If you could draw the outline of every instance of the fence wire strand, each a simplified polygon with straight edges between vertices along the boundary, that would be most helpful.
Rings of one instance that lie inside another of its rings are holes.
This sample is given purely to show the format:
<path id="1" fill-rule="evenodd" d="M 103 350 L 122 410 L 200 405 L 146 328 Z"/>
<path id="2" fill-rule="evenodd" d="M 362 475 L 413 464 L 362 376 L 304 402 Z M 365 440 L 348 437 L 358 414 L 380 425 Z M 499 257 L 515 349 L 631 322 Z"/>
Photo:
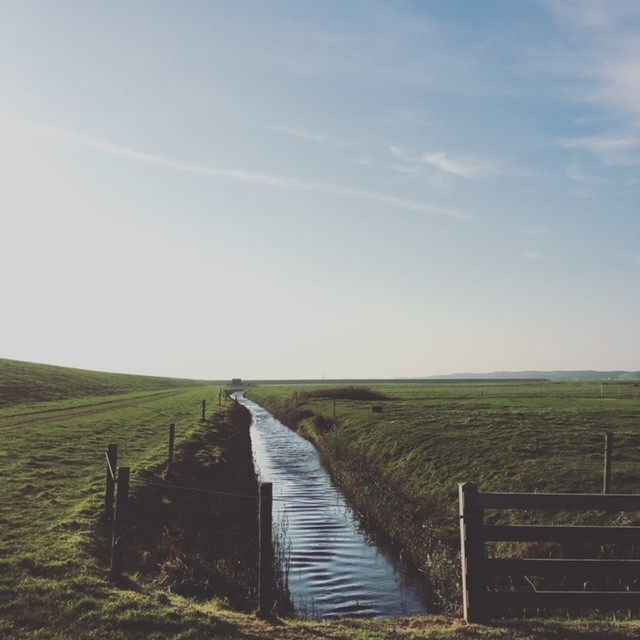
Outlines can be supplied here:
<path id="1" fill-rule="evenodd" d="M 183 530 L 179 529 L 169 529 L 165 527 L 147 527 L 135 526 L 133 533 L 140 531 L 144 531 L 157 533 L 161 533 L 173 536 L 186 535 L 227 535 L 251 537 L 258 537 L 257 532 L 245 531 L 221 530 L 197 530 L 187 529 Z"/>
<path id="2" fill-rule="evenodd" d="M 254 500 L 258 501 L 260 496 L 229 492 L 219 491 L 186 486 L 160 483 L 148 483 L 140 482 L 136 487 L 154 487 L 166 490 L 167 489 L 205 494 L 215 496 L 234 497 Z M 286 505 L 311 507 L 317 504 L 310 500 L 299 500 L 278 496 L 272 496 L 272 502 L 282 502 Z M 332 506 L 336 508 L 348 508 L 348 504 L 337 502 L 333 504 L 328 504 L 324 501 L 322 506 Z"/>
<path id="3" fill-rule="evenodd" d="M 210 495 L 225 496 L 258 500 L 258 496 L 229 492 L 217 491 L 179 485 L 156 483 L 145 483 L 144 486 L 149 486 L 164 489 L 168 489 L 185 491 L 208 494 Z"/>

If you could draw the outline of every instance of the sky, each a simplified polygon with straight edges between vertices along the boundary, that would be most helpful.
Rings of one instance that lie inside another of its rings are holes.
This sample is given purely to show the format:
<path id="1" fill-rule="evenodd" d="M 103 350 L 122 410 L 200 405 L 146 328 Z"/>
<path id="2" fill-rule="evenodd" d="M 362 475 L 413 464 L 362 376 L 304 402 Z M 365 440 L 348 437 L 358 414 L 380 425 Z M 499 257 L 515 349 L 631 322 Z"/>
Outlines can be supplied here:
<path id="1" fill-rule="evenodd" d="M 640 3 L 635 0 L 464 0 L 186 1 L 0 0 L 0 357 L 95 370 L 208 379 L 389 378 L 522 370 L 640 370 Z"/>

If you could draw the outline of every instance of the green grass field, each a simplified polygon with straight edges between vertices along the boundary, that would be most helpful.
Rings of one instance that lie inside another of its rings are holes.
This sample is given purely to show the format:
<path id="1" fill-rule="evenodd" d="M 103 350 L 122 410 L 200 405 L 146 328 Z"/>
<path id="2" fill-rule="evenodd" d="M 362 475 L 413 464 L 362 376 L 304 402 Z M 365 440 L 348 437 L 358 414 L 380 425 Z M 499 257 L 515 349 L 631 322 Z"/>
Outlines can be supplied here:
<path id="1" fill-rule="evenodd" d="M 144 488 L 153 471 L 162 469 L 167 459 L 169 422 L 176 423 L 177 460 L 188 443 L 206 438 L 200 421 L 202 398 L 209 401 L 208 417 L 214 422 L 226 408 L 218 406 L 218 387 L 198 382 L 101 374 L 1 360 L 0 459 L 2 480 L 0 487 L 0 637 L 74 638 L 93 637 L 167 637 L 168 631 L 182 629 L 182 614 L 149 597 L 164 593 L 141 575 L 133 575 L 128 589 L 116 588 L 108 578 L 108 536 L 101 528 L 105 475 L 104 451 L 110 442 L 119 443 L 119 463 L 132 469 L 132 499 Z M 205 626 L 210 633 L 217 625 L 206 614 L 194 613 L 193 629 Z"/>
<path id="2" fill-rule="evenodd" d="M 231 402 L 218 407 L 218 386 L 210 383 L 96 373 L 0 360 L 0 638 L 23 639 L 120 639 L 301 638 L 427 638 L 449 640 L 477 638 L 543 639 L 550 638 L 637 638 L 638 626 L 628 623 L 572 621 L 503 623 L 489 626 L 465 625 L 456 614 L 396 620 L 321 622 L 287 619 L 274 623 L 260 621 L 247 610 L 251 602 L 251 554 L 242 555 L 240 547 L 218 549 L 206 537 L 200 546 L 184 544 L 182 539 L 169 546 L 160 533 L 131 537 L 132 553 L 124 581 L 116 584 L 109 578 L 108 531 L 102 520 L 105 471 L 104 451 L 109 442 L 119 443 L 119 463 L 132 468 L 132 498 L 138 523 L 149 522 L 160 529 L 161 516 L 199 523 L 209 516 L 208 526 L 248 527 L 252 516 L 238 507 L 206 506 L 209 515 L 193 514 L 196 502 L 154 494 L 151 485 L 163 478 L 167 454 L 168 424 L 177 423 L 176 481 L 246 491 L 251 481 L 237 471 L 248 446 L 230 412 Z M 486 471 L 480 459 L 474 462 L 475 477 L 461 477 L 466 466 L 460 461 L 437 467 L 438 458 L 428 451 L 426 434 L 433 432 L 432 447 L 451 430 L 459 446 L 477 440 L 468 452 L 480 451 L 482 435 L 492 431 L 482 423 L 489 414 L 507 438 L 510 412 L 523 402 L 515 391 L 506 408 L 495 387 L 490 387 L 479 403 L 487 413 L 476 413 L 480 386 L 464 393 L 462 387 L 391 387 L 381 389 L 391 399 L 377 402 L 385 407 L 382 414 L 372 413 L 370 404 L 339 400 L 336 409 L 342 432 L 367 459 L 389 468 L 390 477 L 407 478 L 428 471 L 415 490 L 424 493 L 436 477 L 439 490 L 450 499 L 451 485 L 459 479 L 472 479 L 488 490 L 491 478 L 508 479 L 509 474 Z M 578 411 L 562 428 L 580 429 L 581 413 L 599 407 L 611 422 L 601 425 L 596 419 L 588 431 L 593 437 L 591 459 L 574 467 L 598 487 L 598 439 L 603 427 L 634 436 L 633 414 L 638 398 L 618 397 L 612 388 L 613 398 L 585 397 L 578 403 L 558 392 L 556 399 L 529 398 L 520 410 L 524 414 L 535 405 L 540 413 L 562 406 L 567 417 Z M 617 454 L 614 479 L 631 487 L 637 478 L 632 452 Z M 401 451 L 417 439 L 423 439 L 425 462 Z M 332 416 L 331 400 L 312 398 L 313 413 Z M 283 400 L 294 389 L 266 387 L 255 390 Z M 226 560 L 248 564 L 234 583 Z M 449 417 L 436 441 L 436 414 Z M 208 401 L 207 424 L 200 423 L 202 398 Z M 457 475 L 448 481 L 438 472 L 457 467 Z M 535 466 L 521 476 L 524 487 L 535 472 Z M 528 422 L 523 414 L 516 426 L 524 431 Z"/>
<path id="3" fill-rule="evenodd" d="M 614 468 L 614 490 L 625 493 L 640 491 L 640 385 L 632 383 L 609 385 L 590 383 L 495 383 L 447 384 L 426 382 L 414 384 L 379 384 L 369 387 L 385 396 L 383 400 L 358 400 L 338 399 L 335 404 L 335 419 L 340 427 L 326 434 L 325 439 L 339 441 L 358 451 L 383 472 L 403 483 L 410 483 L 418 493 L 437 491 L 456 496 L 457 482 L 472 481 L 485 490 L 590 492 L 602 490 L 603 440 L 605 431 L 612 431 L 615 439 Z M 300 387 L 263 385 L 250 389 L 250 397 L 285 414 L 293 407 L 325 418 L 329 423 L 334 421 L 334 404 L 331 395 L 331 387 L 316 386 Z M 380 405 L 382 413 L 372 412 L 372 405 Z"/>

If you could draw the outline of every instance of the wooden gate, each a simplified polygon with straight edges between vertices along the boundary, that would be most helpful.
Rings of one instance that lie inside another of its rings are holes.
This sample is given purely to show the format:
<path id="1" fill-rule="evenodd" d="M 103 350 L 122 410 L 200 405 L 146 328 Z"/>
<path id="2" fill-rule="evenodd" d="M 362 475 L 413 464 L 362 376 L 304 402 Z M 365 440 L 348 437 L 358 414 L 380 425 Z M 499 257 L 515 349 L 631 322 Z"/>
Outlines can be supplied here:
<path id="1" fill-rule="evenodd" d="M 464 619 L 470 622 L 479 622 L 513 609 L 640 609 L 640 591 L 576 591 L 498 590 L 492 589 L 492 578 L 500 575 L 581 578 L 587 579 L 602 576 L 617 578 L 640 578 L 640 559 L 488 558 L 485 553 L 485 542 L 551 542 L 572 544 L 613 543 L 640 544 L 640 526 L 493 525 L 483 523 L 485 510 L 605 511 L 610 512 L 640 511 L 640 495 L 493 493 L 480 493 L 472 483 L 459 484 L 460 524 Z"/>

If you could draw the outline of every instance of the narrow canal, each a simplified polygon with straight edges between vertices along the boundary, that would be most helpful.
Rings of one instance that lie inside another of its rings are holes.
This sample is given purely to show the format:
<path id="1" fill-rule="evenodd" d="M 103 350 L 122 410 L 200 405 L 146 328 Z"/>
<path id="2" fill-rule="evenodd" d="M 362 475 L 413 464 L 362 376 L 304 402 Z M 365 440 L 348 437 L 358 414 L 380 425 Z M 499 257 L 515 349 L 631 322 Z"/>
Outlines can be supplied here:
<path id="1" fill-rule="evenodd" d="M 361 528 L 355 516 L 321 464 L 318 452 L 313 445 L 282 424 L 263 408 L 240 395 L 238 401 L 248 408 L 253 417 L 251 434 L 254 462 L 260 482 L 273 482 L 273 511 L 275 529 L 284 539 L 290 561 L 289 586 L 292 602 L 298 614 L 315 618 L 332 618 L 344 616 L 377 617 L 419 614 L 426 612 L 424 587 L 416 576 L 411 577 L 402 562 L 389 551 L 378 548 Z"/>

